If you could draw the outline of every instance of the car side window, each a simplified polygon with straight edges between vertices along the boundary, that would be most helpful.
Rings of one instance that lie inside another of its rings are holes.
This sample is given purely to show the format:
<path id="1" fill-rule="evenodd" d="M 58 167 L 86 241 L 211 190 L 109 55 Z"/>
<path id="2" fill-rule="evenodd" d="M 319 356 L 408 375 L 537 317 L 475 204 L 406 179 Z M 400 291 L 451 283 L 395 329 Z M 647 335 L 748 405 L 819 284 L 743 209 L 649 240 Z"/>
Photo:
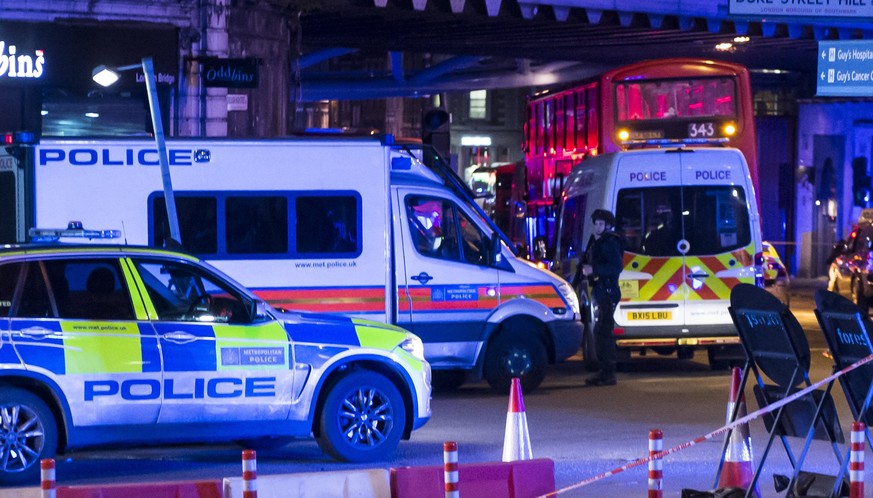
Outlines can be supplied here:
<path id="1" fill-rule="evenodd" d="M 20 263 L 9 263 L 0 265 L 0 317 L 7 317 L 11 315 L 14 295 L 19 279 L 20 272 L 23 265 Z"/>
<path id="2" fill-rule="evenodd" d="M 13 316 L 18 317 L 41 318 L 51 318 L 57 316 L 56 311 L 52 309 L 47 288 L 44 278 L 42 265 L 38 262 L 31 262 L 28 265 L 25 275 L 22 290 L 19 296 Z"/>
<path id="3" fill-rule="evenodd" d="M 233 289 L 214 277 L 192 266 L 180 262 L 164 261 L 135 260 L 135 264 L 160 321 L 179 321 L 233 323 L 247 323 L 251 321 L 246 303 Z"/>
<path id="4" fill-rule="evenodd" d="M 131 320 L 135 318 L 130 295 L 120 269 L 119 261 L 115 258 L 93 259 L 47 260 L 43 262 L 51 292 L 57 307 L 57 313 L 60 318 L 70 318 L 100 320 Z"/>

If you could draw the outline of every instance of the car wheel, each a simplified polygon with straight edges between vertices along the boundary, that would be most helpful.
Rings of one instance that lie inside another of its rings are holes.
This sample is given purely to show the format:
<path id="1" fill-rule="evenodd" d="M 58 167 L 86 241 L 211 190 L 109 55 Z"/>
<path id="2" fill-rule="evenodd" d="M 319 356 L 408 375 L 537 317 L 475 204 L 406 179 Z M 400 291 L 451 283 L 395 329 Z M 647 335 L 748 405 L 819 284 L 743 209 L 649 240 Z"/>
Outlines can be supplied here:
<path id="1" fill-rule="evenodd" d="M 53 458 L 57 448 L 57 425 L 52 413 L 46 404 L 37 396 L 29 391 L 10 387 L 0 388 L 0 485 L 38 484 L 40 477 L 40 460 L 48 458 Z"/>
<path id="2" fill-rule="evenodd" d="M 394 452 L 405 430 L 406 411 L 403 399 L 397 387 L 383 375 L 367 370 L 353 370 L 328 388 L 318 419 L 319 429 L 316 439 L 319 446 L 325 453 L 336 459 L 352 462 L 366 462 L 386 459 Z"/>
<path id="3" fill-rule="evenodd" d="M 485 379 L 492 388 L 502 393 L 508 393 L 513 378 L 519 378 L 522 389 L 527 392 L 535 390 L 543 381 L 548 361 L 547 353 L 543 344 L 535 335 L 535 327 L 525 327 L 520 322 L 511 324 L 491 340 L 486 353 L 484 368 Z"/>

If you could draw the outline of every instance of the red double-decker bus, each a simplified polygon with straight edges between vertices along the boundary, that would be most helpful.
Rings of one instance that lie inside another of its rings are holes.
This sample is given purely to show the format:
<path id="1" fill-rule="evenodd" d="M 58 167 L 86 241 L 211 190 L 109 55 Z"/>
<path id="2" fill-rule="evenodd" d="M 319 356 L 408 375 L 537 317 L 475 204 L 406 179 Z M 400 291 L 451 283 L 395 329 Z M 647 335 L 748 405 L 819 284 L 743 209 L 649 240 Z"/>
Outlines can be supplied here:
<path id="1" fill-rule="evenodd" d="M 735 147 L 742 151 L 749 166 L 754 185 L 757 190 L 757 157 L 750 77 L 747 68 L 738 64 L 702 59 L 672 58 L 639 62 L 608 71 L 600 76 L 557 91 L 543 92 L 529 97 L 524 140 L 529 238 L 526 242 L 531 245 L 533 237 L 542 236 L 551 241 L 552 225 L 564 182 L 572 169 L 588 156 L 639 147 L 659 147 L 677 143 Z"/>

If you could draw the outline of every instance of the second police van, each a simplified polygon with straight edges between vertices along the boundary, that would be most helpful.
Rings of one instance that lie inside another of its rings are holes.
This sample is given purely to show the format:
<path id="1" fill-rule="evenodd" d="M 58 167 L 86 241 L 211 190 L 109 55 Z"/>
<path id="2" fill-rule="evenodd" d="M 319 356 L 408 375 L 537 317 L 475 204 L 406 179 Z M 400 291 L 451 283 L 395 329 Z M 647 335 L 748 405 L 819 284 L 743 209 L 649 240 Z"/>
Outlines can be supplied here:
<path id="1" fill-rule="evenodd" d="M 233 276 L 271 304 L 284 309 L 337 313 L 400 325 L 423 339 L 425 354 L 435 372 L 434 384 L 455 386 L 484 377 L 494 389 L 507 390 L 513 377 L 520 377 L 524 389 L 533 389 L 542 382 L 547 364 L 561 361 L 577 352 L 583 336 L 577 297 L 567 282 L 516 257 L 448 170 L 422 164 L 420 144 L 397 144 L 389 137 L 304 137 L 275 140 L 171 140 L 166 143 L 183 248 Z M 70 219 L 92 228 L 119 228 L 129 243 L 161 247 L 169 236 L 168 219 L 155 144 L 149 140 L 65 140 L 44 141 L 33 150 L 35 166 L 35 225 L 64 227 Z"/>
<path id="2" fill-rule="evenodd" d="M 690 358 L 696 348 L 706 348 L 712 368 L 723 368 L 740 353 L 738 336 L 728 312 L 730 290 L 739 283 L 761 284 L 762 243 L 758 210 L 749 170 L 741 151 L 730 148 L 643 149 L 600 155 L 585 161 L 569 175 L 557 228 L 553 269 L 570 280 L 593 230 L 590 217 L 595 209 L 604 208 L 616 213 L 616 232 L 623 236 L 625 244 L 624 267 L 620 277 L 621 301 L 616 308 L 614 334 L 620 357 L 628 358 L 630 351 L 650 349 L 663 354 L 677 353 L 680 358 Z M 583 352 L 588 358 L 588 347 L 583 345 Z"/>

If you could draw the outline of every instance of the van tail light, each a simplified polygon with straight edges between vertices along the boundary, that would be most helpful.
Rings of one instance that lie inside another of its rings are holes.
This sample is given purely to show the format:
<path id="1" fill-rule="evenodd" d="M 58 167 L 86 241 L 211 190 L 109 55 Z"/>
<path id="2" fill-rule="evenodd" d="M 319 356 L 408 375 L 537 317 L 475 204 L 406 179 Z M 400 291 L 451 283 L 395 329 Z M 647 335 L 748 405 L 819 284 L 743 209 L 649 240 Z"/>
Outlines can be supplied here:
<path id="1" fill-rule="evenodd" d="M 755 284 L 756 286 L 762 288 L 764 287 L 764 257 L 762 252 L 759 252 L 754 255 Z"/>

